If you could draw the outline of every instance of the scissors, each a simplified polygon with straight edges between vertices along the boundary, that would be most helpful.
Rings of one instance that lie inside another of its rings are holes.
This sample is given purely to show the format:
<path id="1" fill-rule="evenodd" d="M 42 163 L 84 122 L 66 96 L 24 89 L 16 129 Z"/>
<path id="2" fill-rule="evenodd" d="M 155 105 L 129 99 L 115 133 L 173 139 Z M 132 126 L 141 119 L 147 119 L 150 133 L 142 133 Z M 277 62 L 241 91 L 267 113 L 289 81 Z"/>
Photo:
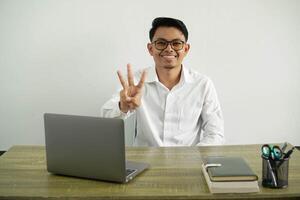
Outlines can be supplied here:
<path id="1" fill-rule="evenodd" d="M 283 154 L 283 153 L 280 147 L 276 145 L 274 146 L 267 144 L 266 144 L 261 147 L 262 154 L 265 158 L 275 160 L 280 160 Z"/>

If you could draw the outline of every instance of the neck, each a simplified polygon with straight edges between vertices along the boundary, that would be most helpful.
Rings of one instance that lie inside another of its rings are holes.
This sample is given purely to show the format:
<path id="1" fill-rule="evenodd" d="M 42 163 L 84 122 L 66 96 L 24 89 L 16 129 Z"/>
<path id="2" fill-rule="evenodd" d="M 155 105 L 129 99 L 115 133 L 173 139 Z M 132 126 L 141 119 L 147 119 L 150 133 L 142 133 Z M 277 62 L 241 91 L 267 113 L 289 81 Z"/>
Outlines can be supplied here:
<path id="1" fill-rule="evenodd" d="M 172 68 L 164 68 L 156 67 L 156 71 L 159 81 L 170 90 L 180 81 L 182 67 L 180 64 L 180 66 Z"/>

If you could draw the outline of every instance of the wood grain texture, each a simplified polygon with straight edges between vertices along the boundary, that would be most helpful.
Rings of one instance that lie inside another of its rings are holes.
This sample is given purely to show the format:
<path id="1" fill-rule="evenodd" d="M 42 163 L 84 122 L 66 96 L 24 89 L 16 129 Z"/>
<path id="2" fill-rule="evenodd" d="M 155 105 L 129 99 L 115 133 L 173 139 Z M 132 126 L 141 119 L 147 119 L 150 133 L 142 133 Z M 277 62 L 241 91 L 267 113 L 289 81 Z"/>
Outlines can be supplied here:
<path id="1" fill-rule="evenodd" d="M 261 187 L 261 170 L 260 145 L 237 145 L 233 146 L 188 147 L 169 147 L 161 148 L 131 147 L 126 149 L 126 156 L 128 160 L 147 162 L 152 166 L 128 184 L 121 184 L 53 175 L 46 171 L 45 148 L 42 146 L 15 146 L 10 149 L 4 155 L 0 157 L 0 199 L 69 199 L 148 199 L 242 199 L 300 199 L 300 151 L 294 152 L 290 160 L 289 175 L 289 186 L 285 189 L 270 189 Z M 260 193 L 244 194 L 210 194 L 203 175 L 201 171 L 202 158 L 209 155 L 221 155 L 240 156 L 244 157 L 252 169 L 259 177 L 260 189 Z"/>

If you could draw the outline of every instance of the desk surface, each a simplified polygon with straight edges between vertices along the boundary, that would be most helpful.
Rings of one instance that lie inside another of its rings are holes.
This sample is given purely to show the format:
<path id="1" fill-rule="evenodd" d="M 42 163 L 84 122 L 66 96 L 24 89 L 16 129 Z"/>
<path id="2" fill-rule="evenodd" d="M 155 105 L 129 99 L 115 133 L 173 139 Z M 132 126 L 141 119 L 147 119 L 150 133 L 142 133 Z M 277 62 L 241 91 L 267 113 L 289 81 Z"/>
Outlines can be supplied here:
<path id="1" fill-rule="evenodd" d="M 285 189 L 269 189 L 261 187 L 261 170 L 260 145 L 238 145 L 234 146 L 189 147 L 151 148 L 127 148 L 126 153 L 127 160 L 148 162 L 152 167 L 137 177 L 132 182 L 125 184 L 120 184 L 83 179 L 52 175 L 48 173 L 46 169 L 45 150 L 44 146 L 14 146 L 10 150 L 0 157 L 0 199 L 57 199 L 148 199 L 243 199 L 247 198 L 264 199 L 281 199 L 285 198 L 296 199 L 300 199 L 300 151 L 294 152 L 290 161 L 289 174 L 289 186 Z M 243 156 L 247 161 L 251 167 L 259 177 L 260 192 L 248 194 L 210 194 L 200 167 L 202 163 L 201 157 L 210 155 L 220 155 Z"/>

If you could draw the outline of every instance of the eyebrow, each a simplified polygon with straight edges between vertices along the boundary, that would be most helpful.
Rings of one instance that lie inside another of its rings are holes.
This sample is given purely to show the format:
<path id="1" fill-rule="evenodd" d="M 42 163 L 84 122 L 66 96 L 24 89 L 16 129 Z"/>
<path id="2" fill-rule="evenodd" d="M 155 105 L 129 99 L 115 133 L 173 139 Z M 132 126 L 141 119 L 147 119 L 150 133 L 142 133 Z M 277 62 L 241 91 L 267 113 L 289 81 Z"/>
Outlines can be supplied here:
<path id="1" fill-rule="evenodd" d="M 158 38 L 154 41 L 161 40 L 168 41 L 169 42 L 177 40 L 184 41 L 184 40 L 177 38 L 172 40 L 168 40 L 164 38 Z"/>

